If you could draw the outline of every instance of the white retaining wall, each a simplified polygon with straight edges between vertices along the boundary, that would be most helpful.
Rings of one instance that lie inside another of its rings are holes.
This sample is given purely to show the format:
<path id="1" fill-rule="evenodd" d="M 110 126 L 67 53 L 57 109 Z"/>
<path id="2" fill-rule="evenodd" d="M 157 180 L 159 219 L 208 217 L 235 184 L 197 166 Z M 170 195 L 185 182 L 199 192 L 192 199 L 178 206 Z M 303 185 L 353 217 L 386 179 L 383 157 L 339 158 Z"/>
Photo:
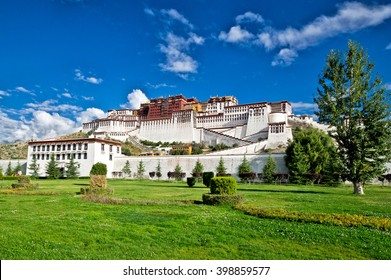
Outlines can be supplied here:
<path id="1" fill-rule="evenodd" d="M 216 173 L 216 168 L 220 159 L 221 155 L 212 155 L 173 156 L 138 157 L 126 157 L 116 158 L 114 164 L 114 171 L 120 172 L 125 165 L 126 161 L 129 160 L 132 174 L 136 173 L 139 162 L 142 161 L 145 167 L 145 177 L 149 178 L 148 172 L 156 171 L 157 164 L 160 162 L 162 175 L 161 179 L 168 179 L 167 174 L 169 171 L 173 172 L 177 164 L 181 165 L 182 171 L 186 173 L 186 177 L 190 177 L 197 160 L 199 159 L 203 166 L 205 172 L 210 171 Z M 242 163 L 244 155 L 224 155 L 223 158 L 228 173 L 237 178 L 238 166 Z M 263 168 L 269 156 L 266 154 L 246 154 L 246 159 L 250 162 L 253 172 L 262 173 Z M 277 161 L 277 173 L 288 173 L 288 170 L 285 164 L 284 158 L 285 154 L 272 154 L 272 157 Z"/>

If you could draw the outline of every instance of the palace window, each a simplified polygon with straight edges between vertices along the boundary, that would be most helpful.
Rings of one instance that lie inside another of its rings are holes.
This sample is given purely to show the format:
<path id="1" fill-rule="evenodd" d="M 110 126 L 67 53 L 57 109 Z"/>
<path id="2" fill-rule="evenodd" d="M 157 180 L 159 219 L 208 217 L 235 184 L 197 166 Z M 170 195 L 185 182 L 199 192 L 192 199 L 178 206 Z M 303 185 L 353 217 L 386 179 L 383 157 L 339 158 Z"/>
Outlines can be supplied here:
<path id="1" fill-rule="evenodd" d="M 84 146 L 84 150 L 88 150 L 88 143 L 85 143 Z"/>

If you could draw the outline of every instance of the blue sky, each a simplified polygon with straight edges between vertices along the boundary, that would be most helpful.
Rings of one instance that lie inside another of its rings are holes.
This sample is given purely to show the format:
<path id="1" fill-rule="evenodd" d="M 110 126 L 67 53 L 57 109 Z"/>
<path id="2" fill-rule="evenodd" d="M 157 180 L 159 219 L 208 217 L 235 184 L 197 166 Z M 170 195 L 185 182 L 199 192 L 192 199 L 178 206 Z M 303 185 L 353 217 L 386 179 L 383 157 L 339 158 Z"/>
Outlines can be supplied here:
<path id="1" fill-rule="evenodd" d="M 291 102 L 296 114 L 314 113 L 313 97 L 316 93 L 318 77 L 324 66 L 326 56 L 331 49 L 345 50 L 349 39 L 355 40 L 364 46 L 387 87 L 391 90 L 391 1 L 321 1 L 309 0 L 283 1 L 243 0 L 239 1 L 207 0 L 172 1 L 134 0 L 0 0 L 0 143 L 4 143 L 29 139 L 41 139 L 69 133 L 80 129 L 82 123 L 98 117 L 104 117 L 107 110 L 121 108 L 137 108 L 138 104 L 152 98 L 181 94 L 203 101 L 212 96 L 235 95 L 241 103 L 287 100 Z"/>

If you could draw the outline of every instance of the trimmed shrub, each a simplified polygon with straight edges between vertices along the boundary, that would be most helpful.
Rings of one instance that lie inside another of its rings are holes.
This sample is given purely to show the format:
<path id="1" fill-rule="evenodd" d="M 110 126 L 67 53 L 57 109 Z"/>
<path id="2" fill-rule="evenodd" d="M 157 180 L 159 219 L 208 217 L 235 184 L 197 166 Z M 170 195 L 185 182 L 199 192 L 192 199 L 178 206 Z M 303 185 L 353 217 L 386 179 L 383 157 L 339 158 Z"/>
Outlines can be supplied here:
<path id="1" fill-rule="evenodd" d="M 240 203 L 243 201 L 243 197 L 240 195 L 239 194 L 235 195 L 228 195 L 210 194 L 203 194 L 202 200 L 203 198 L 203 203 L 207 205 L 235 205 Z"/>
<path id="2" fill-rule="evenodd" d="M 204 172 L 203 175 L 203 183 L 206 187 L 210 187 L 210 182 L 213 177 L 214 177 L 214 173 L 212 172 Z"/>
<path id="3" fill-rule="evenodd" d="M 19 177 L 15 176 L 4 176 L 0 179 L 3 180 L 15 180 L 15 181 L 19 179 Z"/>
<path id="4" fill-rule="evenodd" d="M 33 189 L 38 188 L 39 185 L 37 184 L 31 184 L 31 181 L 29 177 L 27 176 L 21 176 L 19 177 L 18 178 L 18 182 L 17 184 L 13 184 L 11 185 L 13 189 Z"/>
<path id="5" fill-rule="evenodd" d="M 189 187 L 193 187 L 194 186 L 196 182 L 196 178 L 192 177 L 187 177 L 187 184 Z"/>
<path id="6" fill-rule="evenodd" d="M 106 176 L 107 174 L 107 168 L 106 164 L 99 162 L 93 165 L 90 172 L 90 175 L 102 175 Z"/>
<path id="7" fill-rule="evenodd" d="M 210 186 L 211 194 L 229 195 L 233 195 L 236 193 L 237 189 L 237 184 L 235 178 L 231 177 L 215 177 L 211 179 Z"/>

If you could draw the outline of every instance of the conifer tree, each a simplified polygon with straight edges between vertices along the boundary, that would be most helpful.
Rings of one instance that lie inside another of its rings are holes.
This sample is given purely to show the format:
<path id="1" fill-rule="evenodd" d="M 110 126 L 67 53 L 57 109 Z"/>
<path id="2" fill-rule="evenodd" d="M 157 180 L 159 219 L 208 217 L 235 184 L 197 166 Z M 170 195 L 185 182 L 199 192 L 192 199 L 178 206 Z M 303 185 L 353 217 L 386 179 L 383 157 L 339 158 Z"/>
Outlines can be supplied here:
<path id="1" fill-rule="evenodd" d="M 201 177 L 203 172 L 204 168 L 202 164 L 198 158 L 196 162 L 196 163 L 192 171 L 192 175 L 195 177 Z"/>
<path id="2" fill-rule="evenodd" d="M 275 159 L 270 156 L 269 157 L 263 169 L 263 177 L 265 182 L 270 183 L 274 182 L 274 174 L 276 173 L 276 169 L 277 165 Z"/>
<path id="3" fill-rule="evenodd" d="M 122 171 L 125 175 L 125 177 L 130 177 L 131 175 L 130 163 L 129 160 L 127 160 L 123 168 L 122 167 Z"/>
<path id="4" fill-rule="evenodd" d="M 313 128 L 304 129 L 295 131 L 293 141 L 290 141 L 286 150 L 285 162 L 289 170 L 291 182 L 299 183 L 301 184 L 310 181 L 321 180 L 325 182 L 332 183 L 336 180 L 335 174 L 340 172 L 340 163 L 338 159 L 336 148 L 331 137 L 321 130 Z"/>
<path id="5" fill-rule="evenodd" d="M 39 175 L 39 166 L 38 166 L 36 157 L 33 157 L 32 161 L 28 168 L 30 171 L 31 169 L 31 177 L 33 178 L 37 178 Z"/>
<path id="6" fill-rule="evenodd" d="M 14 174 L 20 174 L 18 173 L 22 172 L 22 167 L 19 161 L 18 161 L 16 166 L 13 171 Z"/>
<path id="7" fill-rule="evenodd" d="M 137 168 L 137 172 L 136 177 L 141 180 L 142 178 L 143 180 L 145 169 L 145 167 L 142 161 L 140 161 Z"/>
<path id="8" fill-rule="evenodd" d="M 11 162 L 9 162 L 6 172 L 7 177 L 8 176 L 12 176 L 13 174 L 13 168 L 12 170 Z"/>
<path id="9" fill-rule="evenodd" d="M 157 166 L 156 167 L 156 175 L 158 178 L 159 180 L 161 176 L 162 176 L 161 169 L 160 161 L 159 161 Z"/>
<path id="10" fill-rule="evenodd" d="M 79 174 L 78 169 L 78 163 L 74 161 L 74 159 L 72 156 L 70 160 L 66 165 L 66 177 L 71 179 L 78 178 Z"/>
<path id="11" fill-rule="evenodd" d="M 391 150 L 390 93 L 382 83 L 381 79 L 377 76 L 373 77 L 372 72 L 374 65 L 368 58 L 366 51 L 357 42 L 349 41 L 347 50 L 343 55 L 341 52 L 332 50 L 327 57 L 325 68 L 319 80 L 318 94 L 315 100 L 319 109 L 316 113 L 320 122 L 330 125 L 330 135 L 335 139 L 338 149 L 338 154 L 342 163 L 344 173 L 347 179 L 353 183 L 355 194 L 364 194 L 364 184 L 384 172 L 385 163 L 391 159 Z"/>
<path id="12" fill-rule="evenodd" d="M 55 159 L 55 155 L 53 153 L 50 155 L 50 159 L 48 163 L 46 168 L 46 172 L 48 176 L 48 179 L 58 179 L 61 175 L 61 173 L 58 167 L 58 163 L 57 162 Z"/>
<path id="13" fill-rule="evenodd" d="M 218 164 L 218 165 L 216 169 L 217 174 L 226 174 L 226 169 L 224 161 L 222 157 L 221 156 Z"/>
<path id="14" fill-rule="evenodd" d="M 250 163 L 249 162 L 246 158 L 246 157 L 245 155 L 241 164 L 240 164 L 238 168 L 238 172 L 239 174 L 243 173 L 247 173 L 252 172 Z"/>

